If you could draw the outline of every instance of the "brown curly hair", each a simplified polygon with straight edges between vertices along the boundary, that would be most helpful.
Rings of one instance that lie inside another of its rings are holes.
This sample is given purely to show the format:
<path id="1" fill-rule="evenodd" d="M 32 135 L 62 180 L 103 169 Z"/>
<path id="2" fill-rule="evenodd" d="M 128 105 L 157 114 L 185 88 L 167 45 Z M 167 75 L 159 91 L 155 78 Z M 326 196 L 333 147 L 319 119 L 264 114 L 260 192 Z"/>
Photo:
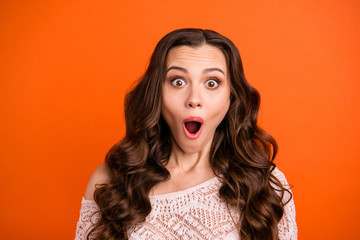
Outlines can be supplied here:
<path id="1" fill-rule="evenodd" d="M 230 107 L 225 117 L 216 130 L 210 152 L 210 163 L 214 173 L 223 182 L 218 194 L 231 206 L 239 210 L 240 218 L 237 224 L 241 240 L 260 239 L 278 239 L 278 232 L 277 225 L 283 214 L 283 197 L 286 190 L 272 173 L 275 168 L 273 161 L 277 152 L 277 145 L 273 137 L 261 129 L 257 124 L 257 119 L 260 101 L 259 92 L 249 84 L 245 78 L 241 59 L 237 48 L 229 39 L 211 30 L 193 29 L 180 29 L 171 32 L 161 39 L 153 53 L 148 67 L 144 75 L 132 91 L 127 94 L 125 104 L 126 136 L 117 144 L 111 148 L 106 157 L 106 163 L 111 172 L 111 183 L 99 186 L 94 193 L 94 199 L 99 207 L 100 218 L 91 232 L 97 232 L 96 239 L 128 239 L 127 233 L 128 229 L 136 224 L 143 222 L 152 210 L 149 198 L 150 189 L 155 185 L 170 178 L 170 174 L 166 167 L 171 149 L 171 134 L 169 128 L 161 115 L 161 98 L 162 86 L 166 73 L 166 61 L 168 53 L 172 48 L 183 45 L 197 47 L 206 44 L 216 47 L 222 51 L 225 56 L 230 77 Z"/>

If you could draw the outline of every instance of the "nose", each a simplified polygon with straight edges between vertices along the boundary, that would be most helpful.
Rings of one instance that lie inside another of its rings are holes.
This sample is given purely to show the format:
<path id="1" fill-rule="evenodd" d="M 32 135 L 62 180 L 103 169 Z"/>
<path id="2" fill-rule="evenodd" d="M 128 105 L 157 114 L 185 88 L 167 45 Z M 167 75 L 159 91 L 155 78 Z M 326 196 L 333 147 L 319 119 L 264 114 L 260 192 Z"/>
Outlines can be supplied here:
<path id="1" fill-rule="evenodd" d="M 201 89 L 197 89 L 196 86 L 192 86 L 192 89 L 191 87 L 190 92 L 186 101 L 186 107 L 193 108 L 201 108 L 202 106 L 202 100 L 200 90 Z"/>

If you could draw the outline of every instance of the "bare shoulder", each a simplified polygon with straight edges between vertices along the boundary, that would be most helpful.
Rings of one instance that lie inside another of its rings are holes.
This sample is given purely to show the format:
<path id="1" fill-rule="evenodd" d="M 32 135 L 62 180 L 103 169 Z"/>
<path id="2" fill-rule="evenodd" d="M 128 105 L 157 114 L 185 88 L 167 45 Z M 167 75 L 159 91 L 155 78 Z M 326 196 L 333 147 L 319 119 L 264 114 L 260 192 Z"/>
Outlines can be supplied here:
<path id="1" fill-rule="evenodd" d="M 111 178 L 110 177 L 111 175 L 110 170 L 106 165 L 105 163 L 102 163 L 95 169 L 88 183 L 85 193 L 84 198 L 87 200 L 91 200 L 95 199 L 93 197 L 94 192 L 96 189 L 96 185 L 98 184 L 102 184 L 109 183 Z"/>

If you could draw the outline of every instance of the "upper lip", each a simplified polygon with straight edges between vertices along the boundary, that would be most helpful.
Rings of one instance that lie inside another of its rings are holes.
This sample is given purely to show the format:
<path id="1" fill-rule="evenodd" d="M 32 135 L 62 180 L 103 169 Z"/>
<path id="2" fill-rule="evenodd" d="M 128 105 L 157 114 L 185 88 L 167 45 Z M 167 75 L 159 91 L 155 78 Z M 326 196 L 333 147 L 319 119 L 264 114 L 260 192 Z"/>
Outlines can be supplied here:
<path id="1" fill-rule="evenodd" d="M 202 124 L 203 124 L 203 119 L 201 117 L 191 116 L 186 118 L 185 118 L 183 122 L 184 123 L 193 121 L 194 122 L 198 122 Z"/>

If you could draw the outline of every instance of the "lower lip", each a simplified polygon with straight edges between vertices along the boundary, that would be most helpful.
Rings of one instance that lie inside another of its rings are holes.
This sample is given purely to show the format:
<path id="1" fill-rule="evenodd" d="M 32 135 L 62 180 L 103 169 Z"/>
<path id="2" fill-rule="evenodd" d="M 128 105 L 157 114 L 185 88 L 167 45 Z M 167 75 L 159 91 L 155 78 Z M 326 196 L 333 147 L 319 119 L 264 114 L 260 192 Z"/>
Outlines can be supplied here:
<path id="1" fill-rule="evenodd" d="M 192 140 L 193 140 L 197 139 L 200 135 L 203 127 L 203 124 L 201 124 L 201 126 L 199 130 L 195 133 L 193 134 L 188 131 L 185 126 L 185 123 L 183 123 L 183 129 L 186 136 L 188 138 Z"/>

